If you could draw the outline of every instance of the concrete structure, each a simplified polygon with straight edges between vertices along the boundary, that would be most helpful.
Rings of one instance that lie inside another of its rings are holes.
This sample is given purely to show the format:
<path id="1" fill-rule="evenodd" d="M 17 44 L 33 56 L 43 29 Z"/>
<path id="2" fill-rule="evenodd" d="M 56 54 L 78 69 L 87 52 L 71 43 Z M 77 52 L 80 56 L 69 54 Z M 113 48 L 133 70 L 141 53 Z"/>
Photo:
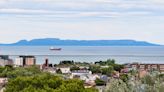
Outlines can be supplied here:
<path id="1" fill-rule="evenodd" d="M 145 71 L 151 71 L 155 70 L 160 72 L 164 72 L 164 64 L 139 64 L 135 63 L 137 64 L 132 64 L 130 65 L 132 69 L 136 70 Z"/>
<path id="2" fill-rule="evenodd" d="M 10 60 L 8 55 L 0 55 L 0 66 L 13 65 L 13 61 L 11 59 Z"/>
<path id="3" fill-rule="evenodd" d="M 35 65 L 36 63 L 35 62 L 35 58 L 33 57 L 27 57 L 25 60 L 25 65 L 28 65 L 26 66 L 31 65 Z"/>
<path id="4" fill-rule="evenodd" d="M 15 66 L 28 66 L 35 65 L 36 64 L 36 60 L 34 56 L 19 56 L 19 58 L 16 58 L 15 63 L 14 62 Z"/>
<path id="5" fill-rule="evenodd" d="M 45 59 L 45 63 L 42 65 L 41 69 L 45 70 L 43 69 L 48 68 L 49 68 L 49 64 L 48 59 Z"/>
<path id="6" fill-rule="evenodd" d="M 164 73 L 164 64 L 160 64 L 162 65 L 159 65 L 160 71 Z"/>
<path id="7" fill-rule="evenodd" d="M 41 65 L 40 69 L 44 72 L 48 72 L 54 74 L 56 73 L 56 68 L 54 66 L 50 66 L 48 60 L 49 59 L 45 59 L 45 63 L 42 65 Z"/>
<path id="8" fill-rule="evenodd" d="M 23 66 L 23 58 L 16 58 L 14 64 L 16 66 Z"/>

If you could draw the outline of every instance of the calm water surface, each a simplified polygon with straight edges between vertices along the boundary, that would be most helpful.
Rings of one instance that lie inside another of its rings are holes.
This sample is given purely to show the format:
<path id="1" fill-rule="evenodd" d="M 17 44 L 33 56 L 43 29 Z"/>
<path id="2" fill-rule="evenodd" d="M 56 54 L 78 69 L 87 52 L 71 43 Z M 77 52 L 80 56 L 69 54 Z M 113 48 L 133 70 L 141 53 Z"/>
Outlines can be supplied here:
<path id="1" fill-rule="evenodd" d="M 59 47 L 63 49 L 60 51 L 51 51 L 49 50 L 50 46 L 9 46 L 1 46 L 0 49 L 0 54 L 3 55 L 10 55 L 10 59 L 11 57 L 13 60 L 20 55 L 35 55 L 36 57 L 37 63 L 39 63 L 39 64 L 44 62 L 45 58 L 48 58 L 51 63 L 58 63 L 63 60 L 71 60 L 85 62 L 92 62 L 102 60 L 110 59 L 114 59 L 119 63 L 139 62 L 144 63 L 164 63 L 164 46 L 148 46 L 150 47 L 145 46 L 141 47 L 131 46 L 126 46 L 122 47 L 116 46 L 112 47 L 108 46 L 69 46 L 61 46 Z M 57 46 L 56 48 L 58 48 Z"/>

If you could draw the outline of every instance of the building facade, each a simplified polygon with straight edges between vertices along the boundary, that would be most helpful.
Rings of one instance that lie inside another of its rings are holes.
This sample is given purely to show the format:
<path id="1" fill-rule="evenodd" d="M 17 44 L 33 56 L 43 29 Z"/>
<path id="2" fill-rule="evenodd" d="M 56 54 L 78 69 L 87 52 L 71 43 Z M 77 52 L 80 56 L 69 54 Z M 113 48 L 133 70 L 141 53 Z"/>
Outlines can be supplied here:
<path id="1" fill-rule="evenodd" d="M 0 55 L 0 66 L 13 65 L 13 60 L 10 59 L 8 55 Z"/>
<path id="2" fill-rule="evenodd" d="M 131 64 L 131 68 L 135 70 L 145 71 L 146 70 L 147 71 L 151 71 L 155 70 L 160 72 L 164 72 L 164 64 Z"/>
<path id="3" fill-rule="evenodd" d="M 15 64 L 14 62 L 15 66 L 27 66 L 36 65 L 36 58 L 33 56 L 19 56 L 19 57 L 15 59 Z"/>

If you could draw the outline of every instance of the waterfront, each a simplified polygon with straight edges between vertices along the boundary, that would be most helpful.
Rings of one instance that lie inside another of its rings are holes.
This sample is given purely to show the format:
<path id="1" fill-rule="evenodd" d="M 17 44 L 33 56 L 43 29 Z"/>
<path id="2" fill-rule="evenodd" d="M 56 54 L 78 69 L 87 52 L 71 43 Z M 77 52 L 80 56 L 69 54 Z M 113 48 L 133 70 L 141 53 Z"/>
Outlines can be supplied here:
<path id="1" fill-rule="evenodd" d="M 35 56 L 37 61 L 35 61 L 39 64 L 44 62 L 45 58 L 48 58 L 51 63 L 58 63 L 63 60 L 72 60 L 80 62 L 94 62 L 98 60 L 106 60 L 110 58 L 110 59 L 114 59 L 118 62 L 116 63 L 130 63 L 134 62 L 149 63 L 163 63 L 164 59 L 164 47 L 162 46 L 142 46 L 144 47 L 138 46 L 140 47 L 134 46 L 129 46 L 131 47 L 125 46 L 121 47 L 117 46 L 109 47 L 111 46 L 58 46 L 56 47 L 60 47 L 63 49 L 60 51 L 51 51 L 49 50 L 50 46 L 1 46 L 0 49 L 0 54 L 3 55 L 9 55 L 13 60 L 20 55 L 33 55 Z"/>

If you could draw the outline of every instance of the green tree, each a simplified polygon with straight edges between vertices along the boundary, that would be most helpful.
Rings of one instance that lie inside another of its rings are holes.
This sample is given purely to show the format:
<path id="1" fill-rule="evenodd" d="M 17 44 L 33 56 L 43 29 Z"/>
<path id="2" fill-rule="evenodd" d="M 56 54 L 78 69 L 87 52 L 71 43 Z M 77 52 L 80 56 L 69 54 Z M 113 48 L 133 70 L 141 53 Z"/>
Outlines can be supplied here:
<path id="1" fill-rule="evenodd" d="M 97 92 L 97 90 L 95 89 L 85 89 L 83 85 L 83 81 L 75 79 L 64 80 L 61 78 L 57 76 L 47 73 L 41 73 L 36 75 L 30 76 L 19 76 L 15 78 L 9 80 L 8 85 L 7 83 L 5 92 Z"/>
<path id="2" fill-rule="evenodd" d="M 142 79 L 142 83 L 145 84 L 152 86 L 156 83 L 155 82 L 154 78 L 149 75 L 147 75 L 143 78 Z"/>
<path id="3" fill-rule="evenodd" d="M 128 88 L 126 83 L 119 79 L 111 79 L 110 83 L 106 86 L 106 88 L 105 92 L 130 92 Z"/>
<path id="4" fill-rule="evenodd" d="M 114 71 L 113 66 L 109 66 L 108 68 L 102 68 L 101 70 L 102 74 L 106 75 L 111 76 L 112 72 Z"/>
<path id="5" fill-rule="evenodd" d="M 101 73 L 101 71 L 100 66 L 95 65 L 91 65 L 89 68 L 90 71 L 92 71 L 92 73 Z"/>
<path id="6" fill-rule="evenodd" d="M 124 81 L 123 82 L 127 83 L 129 79 L 128 76 L 128 74 L 122 74 L 121 76 L 120 74 L 120 79 Z"/>
<path id="7" fill-rule="evenodd" d="M 95 80 L 96 85 L 101 86 L 106 84 L 104 81 L 98 78 Z"/>
<path id="8" fill-rule="evenodd" d="M 115 71 L 119 71 L 120 73 L 121 69 L 123 69 L 124 67 L 125 66 L 118 64 L 113 64 L 113 67 Z"/>
<path id="9" fill-rule="evenodd" d="M 78 70 L 80 70 L 80 68 L 76 66 L 74 66 L 70 68 L 71 71 Z"/>

